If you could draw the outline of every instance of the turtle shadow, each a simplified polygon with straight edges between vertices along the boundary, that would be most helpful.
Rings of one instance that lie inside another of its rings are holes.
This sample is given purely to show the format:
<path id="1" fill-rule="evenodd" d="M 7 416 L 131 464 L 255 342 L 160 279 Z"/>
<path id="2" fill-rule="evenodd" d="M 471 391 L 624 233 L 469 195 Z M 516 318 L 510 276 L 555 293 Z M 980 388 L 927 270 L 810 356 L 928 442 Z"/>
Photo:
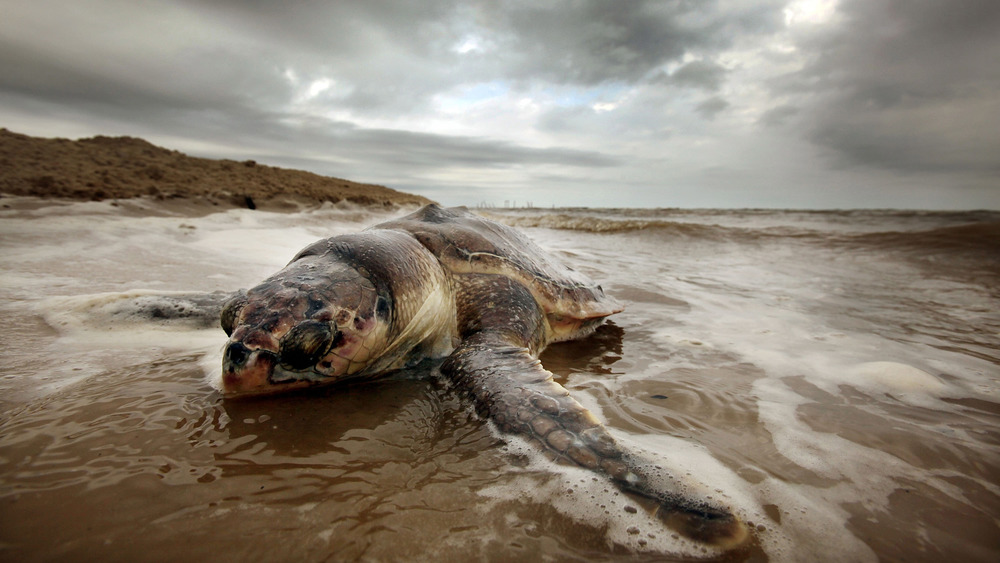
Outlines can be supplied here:
<path id="1" fill-rule="evenodd" d="M 606 375 L 613 372 L 612 365 L 622 359 L 623 349 L 624 330 L 612 321 L 605 321 L 593 333 L 585 338 L 551 344 L 539 357 L 543 367 L 554 374 L 557 381 L 563 384 L 569 375 L 582 372 Z"/>
<path id="2" fill-rule="evenodd" d="M 230 420 L 225 428 L 229 441 L 242 444 L 231 451 L 217 454 L 222 459 L 235 456 L 245 458 L 248 451 L 268 451 L 269 455 L 304 458 L 351 450 L 349 444 L 375 438 L 388 442 L 387 447 L 399 447 L 420 450 L 430 447 L 436 436 L 469 430 L 464 426 L 477 425 L 469 416 L 469 405 L 442 383 L 438 360 L 425 362 L 382 379 L 319 387 L 278 395 L 222 400 L 221 407 Z M 554 344 L 541 355 L 542 364 L 556 375 L 557 380 L 575 372 L 611 373 L 610 366 L 621 358 L 624 330 L 608 321 L 589 336 L 579 340 Z"/>
<path id="3" fill-rule="evenodd" d="M 371 382 L 365 382 L 311 389 L 278 395 L 222 401 L 222 407 L 230 420 L 226 428 L 230 441 L 244 442 L 283 456 L 306 457 L 338 449 L 338 444 L 352 435 L 374 430 L 397 419 L 411 418 L 420 415 L 409 411 L 427 411 L 423 403 L 436 401 L 433 387 L 429 381 L 398 378 L 389 378 Z"/>

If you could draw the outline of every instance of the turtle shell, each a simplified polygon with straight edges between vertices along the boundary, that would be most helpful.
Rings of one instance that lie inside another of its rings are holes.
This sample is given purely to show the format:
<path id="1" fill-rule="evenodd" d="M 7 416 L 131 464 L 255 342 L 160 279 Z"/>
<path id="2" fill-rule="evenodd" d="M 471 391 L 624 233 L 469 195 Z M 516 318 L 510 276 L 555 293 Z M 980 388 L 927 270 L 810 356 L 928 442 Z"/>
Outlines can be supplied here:
<path id="1" fill-rule="evenodd" d="M 444 269 L 454 275 L 471 274 L 488 274 L 504 276 L 516 280 L 529 289 L 547 316 L 556 333 L 556 339 L 573 337 L 577 329 L 584 329 L 592 323 L 586 323 L 622 311 L 623 307 L 590 278 L 564 265 L 514 228 L 481 217 L 463 208 L 445 208 L 432 204 L 402 218 L 378 225 L 375 229 L 390 229 L 408 232 L 437 257 Z"/>

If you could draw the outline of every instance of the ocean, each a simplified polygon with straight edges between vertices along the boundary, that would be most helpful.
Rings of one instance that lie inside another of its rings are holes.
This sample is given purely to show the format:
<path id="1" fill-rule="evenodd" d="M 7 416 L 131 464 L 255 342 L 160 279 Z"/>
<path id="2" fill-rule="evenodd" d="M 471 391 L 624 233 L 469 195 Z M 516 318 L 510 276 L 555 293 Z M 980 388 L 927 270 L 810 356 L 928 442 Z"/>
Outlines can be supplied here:
<path id="1" fill-rule="evenodd" d="M 11 197 L 0 200 L 0 342 L 0 560 L 215 561 L 715 560 L 754 561 L 999 560 L 1000 556 L 1000 212 L 575 209 L 481 209 L 482 214 L 517 227 L 627 306 L 585 340 L 553 345 L 540 356 L 545 367 L 620 440 L 677 477 L 689 491 L 725 503 L 756 530 L 753 545 L 737 553 L 721 553 L 679 538 L 602 480 L 585 471 L 557 464 L 498 434 L 437 378 L 433 364 L 380 381 L 249 401 L 224 401 L 217 390 L 225 334 L 201 316 L 149 320 L 135 314 L 137 303 L 152 311 L 163 294 L 199 310 L 198 294 L 248 288 L 282 267 L 299 249 L 320 238 L 353 232 L 411 210 L 384 211 L 341 205 L 287 213 L 216 208 L 180 201 L 60 202 Z"/>

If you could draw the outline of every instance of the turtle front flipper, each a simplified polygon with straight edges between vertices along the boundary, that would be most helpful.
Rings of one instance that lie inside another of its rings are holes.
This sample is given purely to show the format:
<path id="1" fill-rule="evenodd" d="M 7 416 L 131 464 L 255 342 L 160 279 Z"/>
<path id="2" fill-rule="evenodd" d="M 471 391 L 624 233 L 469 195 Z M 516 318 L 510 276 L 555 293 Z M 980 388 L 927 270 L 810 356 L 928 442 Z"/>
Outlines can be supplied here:
<path id="1" fill-rule="evenodd" d="M 722 548 L 730 548 L 743 544 L 749 536 L 746 526 L 728 510 L 705 501 L 689 499 L 677 493 L 657 488 L 648 468 L 652 465 L 623 450 L 594 416 L 569 395 L 568 391 L 553 380 L 552 374 L 543 368 L 536 356 L 545 339 L 545 321 L 529 291 L 516 282 L 503 277 L 479 275 L 461 278 L 456 296 L 459 301 L 459 326 L 462 342 L 443 364 L 441 370 L 460 391 L 471 398 L 479 414 L 493 421 L 500 431 L 533 439 L 555 457 L 606 475 L 622 490 L 653 501 L 658 515 L 665 523 L 687 537 Z"/>

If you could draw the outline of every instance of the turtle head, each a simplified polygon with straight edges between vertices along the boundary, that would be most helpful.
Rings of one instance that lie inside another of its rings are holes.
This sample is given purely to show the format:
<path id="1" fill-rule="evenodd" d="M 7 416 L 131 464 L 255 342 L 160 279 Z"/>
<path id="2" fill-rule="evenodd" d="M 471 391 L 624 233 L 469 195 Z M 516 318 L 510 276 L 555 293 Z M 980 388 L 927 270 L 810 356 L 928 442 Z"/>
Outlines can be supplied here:
<path id="1" fill-rule="evenodd" d="M 342 264 L 325 263 L 314 256 L 304 256 L 293 261 L 288 267 L 252 289 L 237 293 L 226 302 L 221 313 L 221 325 L 229 337 L 223 356 L 222 386 L 226 396 L 272 393 L 362 376 L 366 367 L 376 360 L 385 348 L 392 312 L 391 296 L 379 294 L 374 284 L 361 272 Z"/>

